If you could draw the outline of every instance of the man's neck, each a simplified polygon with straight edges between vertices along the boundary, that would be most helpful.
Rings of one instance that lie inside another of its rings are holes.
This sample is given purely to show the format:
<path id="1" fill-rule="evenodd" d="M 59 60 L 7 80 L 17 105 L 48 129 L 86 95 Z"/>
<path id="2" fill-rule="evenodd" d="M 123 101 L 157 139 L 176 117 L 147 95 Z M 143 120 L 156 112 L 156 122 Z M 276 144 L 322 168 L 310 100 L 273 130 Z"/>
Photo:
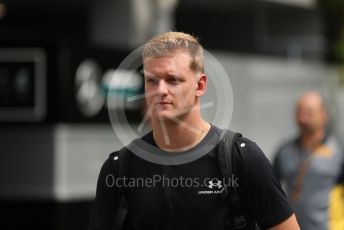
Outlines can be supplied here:
<path id="1" fill-rule="evenodd" d="M 302 134 L 300 140 L 301 146 L 306 149 L 310 151 L 314 150 L 317 147 L 321 144 L 325 137 L 325 130 L 321 129 L 322 130 L 318 130 L 312 133 L 310 133 Z"/>
<path id="2" fill-rule="evenodd" d="M 174 152 L 179 152 L 184 151 L 190 149 L 198 144 L 205 136 L 210 129 L 210 125 L 204 120 L 200 117 L 199 119 L 194 119 L 190 121 L 184 121 L 180 123 L 173 121 L 166 121 L 162 122 L 158 121 L 153 122 L 153 136 L 155 141 L 159 148 L 167 151 Z"/>

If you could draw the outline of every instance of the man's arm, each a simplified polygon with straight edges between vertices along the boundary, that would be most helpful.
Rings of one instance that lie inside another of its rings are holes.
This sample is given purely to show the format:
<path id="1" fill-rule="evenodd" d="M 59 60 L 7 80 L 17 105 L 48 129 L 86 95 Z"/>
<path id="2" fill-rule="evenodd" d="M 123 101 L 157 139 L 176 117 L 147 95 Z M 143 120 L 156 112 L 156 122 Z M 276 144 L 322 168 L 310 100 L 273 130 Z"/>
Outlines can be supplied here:
<path id="1" fill-rule="evenodd" d="M 118 189 L 115 185 L 114 181 L 117 177 L 113 162 L 113 153 L 105 162 L 102 167 L 98 178 L 96 196 L 94 202 L 89 224 L 88 230 L 109 230 L 113 229 L 113 224 L 117 211 L 119 203 L 119 196 Z"/>
<path id="2" fill-rule="evenodd" d="M 300 230 L 300 228 L 297 222 L 295 214 L 294 214 L 287 219 L 281 223 L 274 226 L 270 228 L 268 229 L 270 230 Z"/>
<path id="3" fill-rule="evenodd" d="M 274 229 L 290 230 L 299 229 L 293 210 L 284 192 L 271 164 L 259 147 L 251 141 L 244 138 L 238 141 L 246 144 L 241 147 L 240 143 L 235 146 L 238 148 L 242 148 L 242 161 L 241 174 L 243 177 L 242 184 L 246 205 L 251 216 L 255 218 L 256 221 L 261 229 Z"/>

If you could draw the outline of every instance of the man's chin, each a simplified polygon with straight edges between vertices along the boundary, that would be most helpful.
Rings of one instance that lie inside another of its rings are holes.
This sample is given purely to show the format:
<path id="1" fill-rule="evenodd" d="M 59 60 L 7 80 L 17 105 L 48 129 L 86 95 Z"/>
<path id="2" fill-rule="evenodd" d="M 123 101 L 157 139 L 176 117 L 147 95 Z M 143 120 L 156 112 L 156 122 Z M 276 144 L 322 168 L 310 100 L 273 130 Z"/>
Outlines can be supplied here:
<path id="1" fill-rule="evenodd" d="M 156 112 L 153 116 L 153 119 L 157 121 L 162 121 L 160 120 L 167 121 L 171 121 L 176 120 L 175 115 L 170 112 L 166 111 L 160 111 Z"/>
<path id="2" fill-rule="evenodd" d="M 310 135 L 314 133 L 315 131 L 315 129 L 308 127 L 302 127 L 300 130 L 303 135 Z"/>

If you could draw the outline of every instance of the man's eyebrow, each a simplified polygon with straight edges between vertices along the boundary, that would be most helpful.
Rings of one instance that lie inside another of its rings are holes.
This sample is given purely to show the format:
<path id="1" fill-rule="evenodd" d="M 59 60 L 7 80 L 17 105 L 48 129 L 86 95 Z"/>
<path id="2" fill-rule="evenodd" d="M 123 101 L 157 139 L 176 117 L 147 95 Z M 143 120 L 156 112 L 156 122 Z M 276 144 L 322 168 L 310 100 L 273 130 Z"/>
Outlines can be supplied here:
<path id="1" fill-rule="evenodd" d="M 168 73 L 163 77 L 168 78 L 181 78 L 184 77 L 178 74 L 172 73 Z M 147 72 L 145 73 L 144 71 L 143 75 L 144 73 L 144 78 L 152 78 L 157 79 L 160 78 L 155 75 L 151 73 Z"/>
<path id="2" fill-rule="evenodd" d="M 155 75 L 151 73 L 147 72 L 143 72 L 144 77 L 155 77 Z"/>
<path id="3" fill-rule="evenodd" d="M 144 78 L 157 79 L 158 79 L 158 77 L 152 74 L 146 74 L 145 73 Z"/>

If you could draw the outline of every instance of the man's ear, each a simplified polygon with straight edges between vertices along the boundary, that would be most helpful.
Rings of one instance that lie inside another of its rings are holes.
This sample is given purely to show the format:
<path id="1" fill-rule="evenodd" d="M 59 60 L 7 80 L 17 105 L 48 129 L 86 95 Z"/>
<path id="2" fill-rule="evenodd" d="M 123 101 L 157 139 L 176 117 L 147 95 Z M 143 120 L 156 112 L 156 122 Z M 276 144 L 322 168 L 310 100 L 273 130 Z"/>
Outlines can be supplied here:
<path id="1" fill-rule="evenodd" d="M 198 80 L 196 84 L 196 96 L 201 96 L 206 92 L 207 86 L 207 75 L 203 73 L 199 75 Z"/>

